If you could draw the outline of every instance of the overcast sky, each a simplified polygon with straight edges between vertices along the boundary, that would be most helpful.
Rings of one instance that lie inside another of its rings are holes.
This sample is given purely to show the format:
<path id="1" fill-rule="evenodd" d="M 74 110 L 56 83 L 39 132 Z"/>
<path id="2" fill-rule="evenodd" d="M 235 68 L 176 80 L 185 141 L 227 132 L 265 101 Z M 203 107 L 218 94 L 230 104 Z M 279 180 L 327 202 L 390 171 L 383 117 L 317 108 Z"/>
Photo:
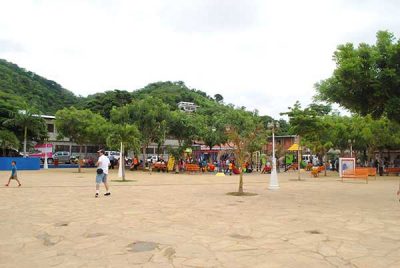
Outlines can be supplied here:
<path id="1" fill-rule="evenodd" d="M 313 84 L 330 76 L 335 66 L 332 60 L 332 55 L 337 45 L 348 42 L 357 43 L 361 42 L 374 43 L 377 30 L 389 30 L 400 38 L 400 1 L 396 0 L 291 0 L 272 1 L 266 0 L 109 0 L 37 0 L 33 1 L 0 0 L 0 57 L 54 81 L 78 95 L 86 95 L 113 89 L 135 90 L 156 81 L 184 81 L 189 87 L 201 90 L 212 96 L 218 93 L 223 95 L 225 102 L 246 107 L 251 110 L 258 109 L 260 113 L 277 117 L 298 100 L 305 106 L 309 104 L 315 92 Z"/>

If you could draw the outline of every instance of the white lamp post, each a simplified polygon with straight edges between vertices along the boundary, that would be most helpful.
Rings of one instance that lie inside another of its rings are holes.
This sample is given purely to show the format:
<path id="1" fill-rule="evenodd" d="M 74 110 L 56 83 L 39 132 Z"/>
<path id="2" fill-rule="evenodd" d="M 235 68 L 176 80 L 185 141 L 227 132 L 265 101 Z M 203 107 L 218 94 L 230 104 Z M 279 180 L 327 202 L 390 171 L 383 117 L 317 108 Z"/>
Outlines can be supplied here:
<path id="1" fill-rule="evenodd" d="M 275 137 L 274 133 L 275 131 L 275 127 L 279 127 L 279 123 L 274 121 L 269 123 L 268 122 L 268 127 L 272 129 L 272 168 L 271 172 L 270 181 L 268 189 L 271 190 L 276 190 L 280 188 L 278 180 L 278 177 L 276 167 L 275 147 Z"/>

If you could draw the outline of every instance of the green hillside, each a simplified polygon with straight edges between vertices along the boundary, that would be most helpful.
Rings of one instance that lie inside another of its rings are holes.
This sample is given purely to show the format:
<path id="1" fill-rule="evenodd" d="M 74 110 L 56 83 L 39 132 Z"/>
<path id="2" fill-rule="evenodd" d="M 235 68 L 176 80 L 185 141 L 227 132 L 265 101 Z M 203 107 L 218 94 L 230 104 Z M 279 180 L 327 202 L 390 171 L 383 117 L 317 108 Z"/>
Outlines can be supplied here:
<path id="1" fill-rule="evenodd" d="M 34 73 L 21 68 L 17 65 L 6 61 L 7 60 L 0 59 L 0 95 L 18 96 L 20 100 L 24 101 L 40 110 L 44 114 L 53 114 L 58 110 L 78 103 L 79 98 L 77 97 L 71 92 L 65 89 L 54 81 L 48 80 Z"/>
<path id="2" fill-rule="evenodd" d="M 172 109 L 177 109 L 177 104 L 182 101 L 195 103 L 197 105 L 204 107 L 215 106 L 215 100 L 209 96 L 204 92 L 199 90 L 193 89 L 188 88 L 182 81 L 174 82 L 166 81 L 168 82 L 160 82 L 152 83 L 148 85 L 141 89 L 134 91 L 133 95 L 135 99 L 140 99 L 148 95 L 162 99 L 166 103 L 171 106 Z"/>
<path id="3" fill-rule="evenodd" d="M 83 97 L 77 97 L 70 91 L 53 81 L 47 79 L 7 61 L 0 59 L 0 115 L 6 117 L 11 108 L 18 109 L 18 103 L 25 102 L 37 108 L 43 114 L 53 115 L 59 110 L 67 107 L 74 106 L 79 109 L 88 109 L 101 115 L 109 119 L 112 107 L 120 107 L 129 103 L 135 100 L 143 99 L 147 96 L 151 96 L 159 98 L 165 103 L 169 105 L 171 110 L 179 109 L 177 105 L 180 101 L 188 102 L 192 102 L 201 107 L 200 110 L 209 109 L 223 109 L 225 106 L 206 94 L 205 92 L 187 87 L 182 81 L 174 82 L 169 81 L 152 83 L 140 89 L 129 91 L 116 89 Z"/>
<path id="4" fill-rule="evenodd" d="M 188 102 L 192 102 L 199 106 L 203 109 L 212 107 L 221 106 L 216 101 L 205 93 L 199 90 L 188 88 L 182 81 L 174 82 L 167 81 L 165 82 L 160 82 L 152 83 L 140 89 L 130 92 L 123 90 L 119 90 L 107 91 L 103 93 L 97 93 L 81 99 L 81 101 L 77 108 L 87 109 L 100 114 L 106 118 L 109 118 L 111 109 L 114 107 L 120 107 L 133 101 L 145 98 L 147 96 L 157 97 L 170 106 L 171 111 L 178 109 L 177 104 L 182 101 Z"/>

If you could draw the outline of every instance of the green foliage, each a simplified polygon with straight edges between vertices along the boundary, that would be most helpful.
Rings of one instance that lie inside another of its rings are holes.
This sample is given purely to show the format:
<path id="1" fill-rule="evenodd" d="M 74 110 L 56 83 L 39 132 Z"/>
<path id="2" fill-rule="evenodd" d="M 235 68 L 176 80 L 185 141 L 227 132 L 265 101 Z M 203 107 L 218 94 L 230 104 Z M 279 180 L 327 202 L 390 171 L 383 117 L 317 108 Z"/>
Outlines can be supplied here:
<path id="1" fill-rule="evenodd" d="M 219 103 L 223 102 L 224 99 L 222 95 L 220 94 L 215 94 L 214 96 L 215 100 Z"/>
<path id="2" fill-rule="evenodd" d="M 241 109 L 236 109 L 226 115 L 226 133 L 228 140 L 233 146 L 232 150 L 235 156 L 235 161 L 240 171 L 240 176 L 238 193 L 243 193 L 243 172 L 242 167 L 245 162 L 250 159 L 252 150 L 261 149 L 262 145 L 265 144 L 267 138 L 264 126 L 257 116 Z"/>
<path id="3" fill-rule="evenodd" d="M 288 107 L 289 111 L 281 114 L 282 115 L 287 115 L 289 118 L 290 132 L 295 133 L 298 135 L 304 136 L 312 134 L 319 128 L 319 119 L 325 115 L 326 115 L 331 111 L 331 107 L 328 105 L 317 104 L 313 103 L 304 109 L 301 108 L 301 104 L 297 101 L 293 107 Z"/>
<path id="4" fill-rule="evenodd" d="M 10 128 L 15 132 L 20 134 L 24 141 L 24 154 L 26 157 L 28 138 L 38 141 L 42 141 L 47 138 L 47 130 L 45 122 L 39 115 L 39 111 L 25 103 L 22 103 L 21 110 L 10 112 L 10 118 L 3 121 L 3 125 Z"/>
<path id="5" fill-rule="evenodd" d="M 121 142 L 125 150 L 133 150 L 136 154 L 139 150 L 140 146 L 140 133 L 135 125 L 126 124 L 122 125 L 118 124 L 111 124 L 109 132 L 107 139 L 107 146 L 111 149 L 119 150 Z"/>
<path id="6" fill-rule="evenodd" d="M 143 158 L 145 158 L 145 148 L 152 142 L 159 142 L 165 138 L 167 131 L 167 121 L 170 116 L 170 107 L 164 103 L 161 99 L 150 96 L 145 96 L 144 99 L 136 100 L 129 104 L 122 107 L 113 109 L 111 113 L 111 119 L 114 123 L 121 124 L 130 124 L 134 125 L 138 128 L 140 135 L 140 142 L 143 152 Z"/>
<path id="7" fill-rule="evenodd" d="M 11 118 L 11 114 L 15 113 L 19 110 L 22 110 L 24 106 L 24 99 L 16 95 L 8 93 L 5 92 L 0 89 L 0 125 L 2 125 L 6 120 Z"/>
<path id="8" fill-rule="evenodd" d="M 106 137 L 107 133 L 108 125 L 105 119 L 99 115 L 94 113 L 89 110 L 79 110 L 73 107 L 60 110 L 56 113 L 56 119 L 55 124 L 59 134 L 59 138 L 68 137 L 72 141 L 76 142 L 77 144 L 81 145 L 92 142 L 98 144 L 105 144 Z"/>
<path id="9" fill-rule="evenodd" d="M 19 146 L 19 141 L 15 134 L 12 132 L 8 130 L 0 130 L 0 145 L 3 151 L 3 156 L 6 156 L 6 149 L 17 149 Z"/>
<path id="10" fill-rule="evenodd" d="M 118 90 L 116 89 L 112 91 L 107 91 L 103 93 L 97 93 L 93 95 L 90 95 L 86 98 L 81 101 L 79 107 L 83 109 L 89 109 L 92 111 L 101 115 L 106 119 L 110 119 L 110 114 L 111 110 L 115 107 L 120 107 L 130 103 L 133 99 L 133 95 L 127 91 L 123 90 Z"/>
<path id="11" fill-rule="evenodd" d="M 188 88 L 182 81 L 174 82 L 166 81 L 168 82 L 162 82 L 152 83 L 148 85 L 142 89 L 137 90 L 133 92 L 133 96 L 136 100 L 145 98 L 146 96 L 150 96 L 155 97 L 161 99 L 164 103 L 169 105 L 172 110 L 178 109 L 177 104 L 182 101 L 187 102 L 192 102 L 202 107 L 209 107 L 215 105 L 215 101 L 210 97 L 206 93 L 199 90 L 193 89 Z"/>
<path id="12" fill-rule="evenodd" d="M 225 129 L 226 123 L 225 121 L 224 114 L 216 114 L 208 116 L 203 116 L 203 121 L 204 123 L 200 130 L 200 137 L 203 141 L 210 149 L 216 145 L 221 145 L 227 142 L 227 137 L 225 134 Z"/>
<path id="13" fill-rule="evenodd" d="M 55 82 L 44 78 L 4 60 L 0 59 L 0 97 L 6 95 L 15 103 L 19 103 L 24 101 L 28 102 L 31 106 L 36 107 L 42 113 L 49 114 L 53 114 L 58 110 L 72 105 L 78 103 L 78 98 L 71 92 L 63 88 Z M 1 110 L 5 108 L 0 102 L 0 117 L 2 113 Z"/>
<path id="14" fill-rule="evenodd" d="M 169 130 L 169 135 L 176 138 L 181 146 L 185 141 L 188 145 L 193 143 L 191 142 L 199 137 L 201 128 L 204 127 L 203 117 L 197 114 L 188 114 L 181 111 L 177 110 L 171 112 L 169 117 L 167 123 Z"/>
<path id="15" fill-rule="evenodd" d="M 350 110 L 364 116 L 370 114 L 375 118 L 385 115 L 390 119 L 400 122 L 400 41 L 395 39 L 394 35 L 386 31 L 381 31 L 377 33 L 377 40 L 375 45 L 370 45 L 362 43 L 356 48 L 350 43 L 338 46 L 333 58 L 336 63 L 336 69 L 331 77 L 316 84 L 318 94 L 315 98 L 337 103 Z"/>

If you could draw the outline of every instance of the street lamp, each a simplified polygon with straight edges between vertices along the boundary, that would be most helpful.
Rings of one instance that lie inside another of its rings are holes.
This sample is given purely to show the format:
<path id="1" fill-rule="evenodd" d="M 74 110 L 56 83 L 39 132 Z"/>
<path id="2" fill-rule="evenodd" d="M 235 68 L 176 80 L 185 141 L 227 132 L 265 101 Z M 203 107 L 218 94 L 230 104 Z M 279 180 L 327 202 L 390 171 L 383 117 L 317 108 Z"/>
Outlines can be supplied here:
<path id="1" fill-rule="evenodd" d="M 276 190 L 280 188 L 278 180 L 278 177 L 276 167 L 275 147 L 275 128 L 279 128 L 279 123 L 274 121 L 268 123 L 268 129 L 269 127 L 272 131 L 272 168 L 271 172 L 270 181 L 268 189 L 271 190 Z"/>

